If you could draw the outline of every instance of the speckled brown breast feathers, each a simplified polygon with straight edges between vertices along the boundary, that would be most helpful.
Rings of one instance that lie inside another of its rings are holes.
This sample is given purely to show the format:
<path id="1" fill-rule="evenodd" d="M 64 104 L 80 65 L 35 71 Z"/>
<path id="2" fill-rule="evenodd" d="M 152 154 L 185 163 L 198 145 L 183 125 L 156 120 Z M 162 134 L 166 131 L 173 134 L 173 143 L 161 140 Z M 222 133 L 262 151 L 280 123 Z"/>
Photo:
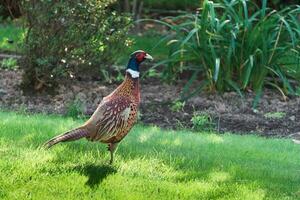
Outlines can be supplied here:
<path id="1" fill-rule="evenodd" d="M 90 134 L 87 138 L 93 141 L 100 141 L 106 143 L 114 143 L 118 142 L 124 138 L 133 126 L 136 121 L 137 117 L 137 113 L 140 100 L 139 81 L 133 78 L 128 74 L 126 74 L 125 81 L 112 93 L 108 96 L 104 98 L 91 118 L 84 126 L 90 130 Z"/>

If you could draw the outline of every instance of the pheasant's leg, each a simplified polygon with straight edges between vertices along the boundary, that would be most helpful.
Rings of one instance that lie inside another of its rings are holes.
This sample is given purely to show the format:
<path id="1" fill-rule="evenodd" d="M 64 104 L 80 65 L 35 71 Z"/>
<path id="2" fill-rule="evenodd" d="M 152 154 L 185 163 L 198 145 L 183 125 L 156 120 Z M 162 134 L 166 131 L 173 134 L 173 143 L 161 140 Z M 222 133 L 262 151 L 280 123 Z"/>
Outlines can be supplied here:
<path id="1" fill-rule="evenodd" d="M 111 165 L 113 163 L 113 159 L 114 153 L 118 144 L 119 143 L 111 143 L 109 144 L 108 145 L 108 149 L 110 152 L 111 157 L 110 162 Z"/>

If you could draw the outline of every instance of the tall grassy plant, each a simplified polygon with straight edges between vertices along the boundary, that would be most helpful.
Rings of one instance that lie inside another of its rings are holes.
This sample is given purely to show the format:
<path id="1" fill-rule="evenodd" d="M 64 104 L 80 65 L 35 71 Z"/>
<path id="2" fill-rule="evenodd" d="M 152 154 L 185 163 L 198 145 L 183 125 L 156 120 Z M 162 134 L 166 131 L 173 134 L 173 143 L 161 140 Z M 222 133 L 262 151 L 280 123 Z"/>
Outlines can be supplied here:
<path id="1" fill-rule="evenodd" d="M 187 98 L 205 88 L 211 91 L 222 91 L 235 90 L 241 95 L 243 90 L 253 89 L 259 97 L 264 86 L 267 85 L 277 88 L 283 95 L 290 94 L 294 94 L 294 90 L 289 80 L 295 77 L 289 72 L 299 67 L 299 54 L 300 24 L 297 17 L 300 13 L 300 6 L 289 7 L 279 11 L 273 10 L 267 7 L 267 0 L 262 1 L 262 8 L 250 1 L 242 0 L 224 0 L 219 3 L 205 0 L 201 9 L 194 14 L 187 14 L 177 17 L 170 17 L 168 21 L 172 20 L 172 23 L 160 22 L 169 27 L 173 33 L 162 39 L 169 40 L 170 53 L 169 59 L 164 62 L 157 64 L 167 63 L 164 72 L 164 78 L 171 79 L 177 78 L 182 72 L 189 72 L 190 76 L 189 80 L 183 90 L 182 98 Z M 202 81 L 197 87 L 193 87 L 195 81 Z"/>

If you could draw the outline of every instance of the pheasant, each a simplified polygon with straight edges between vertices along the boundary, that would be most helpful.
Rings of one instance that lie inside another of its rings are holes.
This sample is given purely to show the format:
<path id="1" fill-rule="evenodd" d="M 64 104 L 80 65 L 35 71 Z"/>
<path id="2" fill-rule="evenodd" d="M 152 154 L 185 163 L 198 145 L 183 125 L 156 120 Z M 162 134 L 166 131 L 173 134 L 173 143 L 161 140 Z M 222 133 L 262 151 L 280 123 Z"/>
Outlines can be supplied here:
<path id="1" fill-rule="evenodd" d="M 77 140 L 83 138 L 85 138 L 91 141 L 99 141 L 108 144 L 108 149 L 110 152 L 110 164 L 114 163 L 113 162 L 114 153 L 118 144 L 129 132 L 137 120 L 137 113 L 140 102 L 139 75 L 139 66 L 145 59 L 153 60 L 152 56 L 141 50 L 139 50 L 132 53 L 129 60 L 126 70 L 125 80 L 110 94 L 108 96 L 104 97 L 91 117 L 81 126 L 53 138 L 43 145 L 47 149 L 61 142 L 65 142 Z"/>

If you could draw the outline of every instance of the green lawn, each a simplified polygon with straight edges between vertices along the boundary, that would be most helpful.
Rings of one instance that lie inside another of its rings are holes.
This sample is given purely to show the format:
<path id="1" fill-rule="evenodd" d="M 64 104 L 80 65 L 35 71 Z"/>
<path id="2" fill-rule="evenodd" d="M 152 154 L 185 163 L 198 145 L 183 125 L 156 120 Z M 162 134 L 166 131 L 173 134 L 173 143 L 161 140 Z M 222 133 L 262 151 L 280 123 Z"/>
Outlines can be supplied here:
<path id="1" fill-rule="evenodd" d="M 266 139 L 256 136 L 241 136 L 229 134 L 220 135 L 205 133 L 194 133 L 187 131 L 168 131 L 150 126 L 137 125 L 121 144 L 116 155 L 116 161 L 113 166 L 108 165 L 109 155 L 104 144 L 88 142 L 84 140 L 70 143 L 65 143 L 58 145 L 47 151 L 37 147 L 51 137 L 70 128 L 77 126 L 82 121 L 75 121 L 70 118 L 40 115 L 30 116 L 12 113 L 0 112 L 0 199 L 111 199 L 231 199 L 300 199 L 300 146 L 284 139 Z"/>
<path id="2" fill-rule="evenodd" d="M 24 38 L 25 33 L 23 28 L 20 27 L 13 24 L 13 23 L 10 23 L 6 24 L 0 24 L 0 52 L 20 52 L 21 50 L 20 48 L 22 44 L 22 42 Z M 8 43 L 8 40 L 12 40 L 14 42 L 12 43 Z"/>

